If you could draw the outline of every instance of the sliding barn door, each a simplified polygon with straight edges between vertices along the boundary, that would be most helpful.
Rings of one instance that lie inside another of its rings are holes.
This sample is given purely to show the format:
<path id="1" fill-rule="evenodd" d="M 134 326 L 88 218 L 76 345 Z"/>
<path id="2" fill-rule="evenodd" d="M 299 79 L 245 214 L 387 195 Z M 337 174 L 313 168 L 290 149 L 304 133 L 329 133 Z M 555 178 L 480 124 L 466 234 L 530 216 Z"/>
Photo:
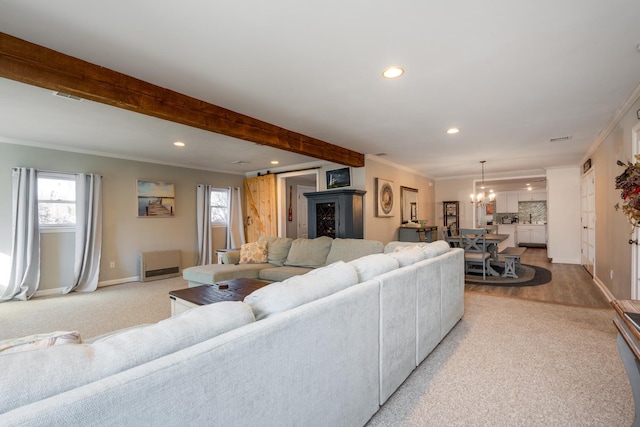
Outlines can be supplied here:
<path id="1" fill-rule="evenodd" d="M 256 242 L 260 236 L 277 236 L 277 211 L 276 188 L 275 174 L 268 174 L 268 175 L 245 179 L 244 183 L 245 203 L 246 209 L 245 234 L 247 242 Z"/>

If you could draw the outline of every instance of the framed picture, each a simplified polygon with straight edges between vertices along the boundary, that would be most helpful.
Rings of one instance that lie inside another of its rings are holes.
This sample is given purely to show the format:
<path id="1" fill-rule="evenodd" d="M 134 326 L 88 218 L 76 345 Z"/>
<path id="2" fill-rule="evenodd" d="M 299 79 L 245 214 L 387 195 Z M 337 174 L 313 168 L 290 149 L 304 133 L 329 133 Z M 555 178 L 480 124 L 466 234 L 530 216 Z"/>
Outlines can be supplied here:
<path id="1" fill-rule="evenodd" d="M 494 204 L 492 203 L 486 205 L 485 212 L 486 215 L 493 215 L 494 213 Z"/>
<path id="2" fill-rule="evenodd" d="M 157 181 L 137 180 L 138 216 L 139 217 L 173 217 L 175 214 L 175 184 L 161 181 Z"/>
<path id="3" fill-rule="evenodd" d="M 346 187 L 351 185 L 350 180 L 350 167 L 343 168 L 329 171 L 326 172 L 326 183 L 327 189 L 337 188 L 342 187 Z"/>
<path id="4" fill-rule="evenodd" d="M 377 211 L 377 217 L 393 217 L 392 213 L 394 202 L 393 182 L 391 181 L 379 178 L 376 178 Z"/>

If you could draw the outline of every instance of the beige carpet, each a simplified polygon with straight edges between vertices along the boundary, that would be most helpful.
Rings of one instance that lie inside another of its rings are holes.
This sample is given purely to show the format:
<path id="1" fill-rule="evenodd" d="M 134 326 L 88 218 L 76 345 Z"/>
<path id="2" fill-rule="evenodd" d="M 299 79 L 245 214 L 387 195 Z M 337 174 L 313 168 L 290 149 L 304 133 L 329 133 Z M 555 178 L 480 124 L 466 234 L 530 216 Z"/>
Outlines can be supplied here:
<path id="1" fill-rule="evenodd" d="M 633 422 L 634 406 L 630 386 L 616 347 L 616 330 L 612 323 L 613 310 L 581 308 L 465 292 L 465 317 L 425 361 L 414 372 L 369 422 L 368 427 L 389 426 L 628 426 Z"/>
<path id="2" fill-rule="evenodd" d="M 96 292 L 82 293 L 74 292 L 67 295 L 34 298 L 28 301 L 12 301 L 0 303 L 0 340 L 56 330 L 78 330 L 84 339 L 96 336 L 119 329 L 145 323 L 154 323 L 170 317 L 170 308 L 169 291 L 188 287 L 186 282 L 180 277 L 142 283 L 136 282 L 98 288 Z"/>
<path id="3" fill-rule="evenodd" d="M 465 292 L 465 317 L 426 360 L 415 371 L 370 421 L 368 427 L 387 426 L 629 426 L 633 420 L 634 408 L 630 387 L 616 347 L 616 330 L 612 324 L 613 310 L 574 307 Z M 0 339 L 56 330 L 78 330 L 87 338 L 125 327 L 162 320 L 170 316 L 169 291 L 186 287 L 186 282 L 177 278 L 145 283 L 133 283 L 102 288 L 93 293 L 33 299 L 27 302 L 0 303 Z"/>

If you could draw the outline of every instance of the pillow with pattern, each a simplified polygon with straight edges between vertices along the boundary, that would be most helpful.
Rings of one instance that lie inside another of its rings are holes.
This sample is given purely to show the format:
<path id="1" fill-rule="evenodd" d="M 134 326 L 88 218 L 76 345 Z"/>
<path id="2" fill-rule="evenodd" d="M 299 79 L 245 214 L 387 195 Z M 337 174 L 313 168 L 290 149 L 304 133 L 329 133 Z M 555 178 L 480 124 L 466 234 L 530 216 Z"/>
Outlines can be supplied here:
<path id="1" fill-rule="evenodd" d="M 30 350 L 65 344 L 79 344 L 83 342 L 78 331 L 56 331 L 49 333 L 36 334 L 20 338 L 11 339 L 0 341 L 0 353 L 5 354 Z"/>
<path id="2" fill-rule="evenodd" d="M 257 241 L 259 242 L 248 243 L 241 245 L 239 264 L 250 263 L 266 263 L 268 258 L 267 245 L 267 241 Z"/>

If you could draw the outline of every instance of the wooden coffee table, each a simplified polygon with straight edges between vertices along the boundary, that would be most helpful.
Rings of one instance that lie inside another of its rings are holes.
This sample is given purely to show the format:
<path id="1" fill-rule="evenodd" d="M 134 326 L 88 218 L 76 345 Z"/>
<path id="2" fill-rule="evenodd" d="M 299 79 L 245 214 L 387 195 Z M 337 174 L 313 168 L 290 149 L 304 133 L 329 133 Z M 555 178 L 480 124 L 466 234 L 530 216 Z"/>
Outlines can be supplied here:
<path id="1" fill-rule="evenodd" d="M 171 291 L 169 292 L 171 303 L 171 315 L 175 316 L 192 308 L 213 303 L 225 301 L 241 301 L 248 295 L 254 291 L 270 283 L 270 282 L 254 279 L 238 278 L 190 288 Z"/>

